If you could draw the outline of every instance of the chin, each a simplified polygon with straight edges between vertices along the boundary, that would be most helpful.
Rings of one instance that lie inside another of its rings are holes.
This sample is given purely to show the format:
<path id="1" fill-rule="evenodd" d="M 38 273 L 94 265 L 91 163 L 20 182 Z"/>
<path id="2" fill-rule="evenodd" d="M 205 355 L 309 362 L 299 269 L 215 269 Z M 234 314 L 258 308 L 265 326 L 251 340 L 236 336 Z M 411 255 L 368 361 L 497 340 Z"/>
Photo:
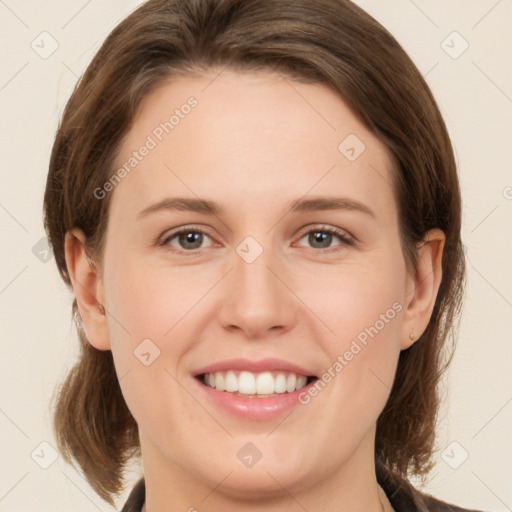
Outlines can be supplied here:
<path id="1" fill-rule="evenodd" d="M 216 492 L 220 492 L 225 495 L 238 498 L 242 500 L 249 500 L 253 499 L 261 502 L 262 498 L 272 499 L 283 494 L 283 487 L 293 494 L 293 489 L 297 486 L 303 489 L 304 485 L 300 482 L 307 476 L 297 474 L 295 470 L 290 467 L 288 471 L 283 465 L 276 462 L 276 464 L 261 466 L 258 470 L 254 467 L 250 469 L 241 468 L 231 469 L 226 468 L 225 476 L 229 474 L 217 489 Z M 215 485 L 219 485 L 219 472 L 214 475 L 209 475 L 215 479 Z"/>

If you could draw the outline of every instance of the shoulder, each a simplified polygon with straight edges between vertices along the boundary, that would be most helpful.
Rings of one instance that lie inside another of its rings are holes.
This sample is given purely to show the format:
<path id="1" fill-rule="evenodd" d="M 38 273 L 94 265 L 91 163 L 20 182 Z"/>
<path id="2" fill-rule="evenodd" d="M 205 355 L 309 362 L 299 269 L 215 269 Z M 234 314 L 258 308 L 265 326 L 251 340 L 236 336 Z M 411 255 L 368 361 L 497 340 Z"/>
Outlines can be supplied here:
<path id="1" fill-rule="evenodd" d="M 395 512 L 484 512 L 474 509 L 467 509 L 445 502 L 434 497 L 417 489 L 407 480 L 389 472 L 381 466 L 377 468 L 377 478 L 379 483 L 385 492 Z"/>
<path id="2" fill-rule="evenodd" d="M 421 494 L 429 512 L 431 511 L 438 512 L 484 512 L 475 509 L 471 509 L 461 508 L 455 505 L 447 503 L 441 500 L 439 500 L 427 494 L 419 493 Z"/>

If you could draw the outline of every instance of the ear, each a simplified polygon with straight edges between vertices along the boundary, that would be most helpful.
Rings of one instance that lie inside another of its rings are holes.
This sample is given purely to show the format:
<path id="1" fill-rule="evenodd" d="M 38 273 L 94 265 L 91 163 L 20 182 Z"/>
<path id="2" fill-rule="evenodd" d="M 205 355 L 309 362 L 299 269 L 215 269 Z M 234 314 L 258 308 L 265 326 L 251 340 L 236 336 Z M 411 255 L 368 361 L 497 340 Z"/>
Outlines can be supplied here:
<path id="1" fill-rule="evenodd" d="M 406 306 L 403 319 L 401 337 L 401 350 L 407 349 L 423 334 L 430 320 L 442 278 L 442 257 L 445 241 L 445 233 L 439 229 L 433 229 L 428 231 L 423 241 L 418 248 L 418 268 L 415 276 L 409 275 L 407 281 Z"/>
<path id="2" fill-rule="evenodd" d="M 110 350 L 110 345 L 106 313 L 104 305 L 104 289 L 100 274 L 96 266 L 86 252 L 86 239 L 84 233 L 78 229 L 74 229 L 67 232 L 65 236 L 65 257 L 68 271 L 80 314 L 89 343 L 99 350 Z"/>

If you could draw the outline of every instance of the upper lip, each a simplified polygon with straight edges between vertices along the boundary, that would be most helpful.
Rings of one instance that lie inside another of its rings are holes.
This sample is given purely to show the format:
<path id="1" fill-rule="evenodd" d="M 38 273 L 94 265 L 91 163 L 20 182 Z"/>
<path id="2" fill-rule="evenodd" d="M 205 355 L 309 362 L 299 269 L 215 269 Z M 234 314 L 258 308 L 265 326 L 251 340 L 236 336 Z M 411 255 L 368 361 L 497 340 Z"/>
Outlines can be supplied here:
<path id="1" fill-rule="evenodd" d="M 261 359 L 257 361 L 241 358 L 235 358 L 221 361 L 202 367 L 194 372 L 194 376 L 198 376 L 203 374 L 229 370 L 250 371 L 248 372 L 257 373 L 267 371 L 277 371 L 281 370 L 304 376 L 316 376 L 314 372 L 306 369 L 298 365 L 280 359 L 272 358 Z"/>

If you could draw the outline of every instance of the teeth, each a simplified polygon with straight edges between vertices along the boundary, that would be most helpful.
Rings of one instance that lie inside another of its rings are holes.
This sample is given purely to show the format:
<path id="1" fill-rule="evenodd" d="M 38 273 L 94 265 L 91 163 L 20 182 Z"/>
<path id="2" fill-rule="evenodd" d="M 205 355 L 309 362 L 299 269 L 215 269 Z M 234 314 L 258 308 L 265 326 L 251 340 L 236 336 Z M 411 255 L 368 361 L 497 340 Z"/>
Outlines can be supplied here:
<path id="1" fill-rule="evenodd" d="M 281 394 L 286 392 L 291 393 L 304 387 L 308 381 L 306 376 L 299 376 L 293 373 L 279 372 L 271 372 L 269 371 L 256 374 L 246 371 L 241 371 L 227 370 L 229 371 L 205 374 L 204 379 L 205 384 L 220 391 L 225 391 L 245 396 L 252 395 L 258 395 L 261 397 L 277 394 Z"/>
<path id="2" fill-rule="evenodd" d="M 286 387 L 287 392 L 292 392 L 296 389 L 297 381 L 298 380 L 295 374 L 290 374 L 290 375 L 287 380 Z"/>

